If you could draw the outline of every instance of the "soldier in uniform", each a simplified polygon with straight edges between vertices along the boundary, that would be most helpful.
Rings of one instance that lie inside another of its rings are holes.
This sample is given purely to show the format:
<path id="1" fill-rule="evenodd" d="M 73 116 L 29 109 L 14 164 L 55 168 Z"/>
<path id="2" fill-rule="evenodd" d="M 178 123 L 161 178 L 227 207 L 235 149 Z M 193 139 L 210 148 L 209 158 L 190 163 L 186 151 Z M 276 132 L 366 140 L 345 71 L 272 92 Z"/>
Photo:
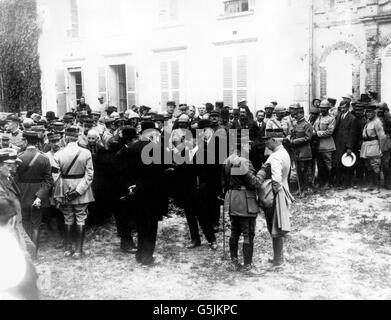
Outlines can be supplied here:
<path id="1" fill-rule="evenodd" d="M 363 142 L 361 147 L 360 156 L 364 160 L 368 175 L 369 181 L 370 186 L 364 190 L 366 191 L 373 191 L 375 186 L 379 191 L 380 185 L 381 158 L 386 138 L 381 120 L 377 117 L 375 111 L 378 106 L 370 103 L 366 107 L 365 111 L 367 122 L 362 132 Z"/>
<path id="2" fill-rule="evenodd" d="M 24 144 L 23 137 L 23 133 L 19 128 L 20 124 L 20 120 L 16 115 L 12 115 L 8 117 L 7 118 L 7 129 L 8 135 L 10 138 L 10 144 L 20 148 L 22 148 Z"/>
<path id="3" fill-rule="evenodd" d="M 10 137 L 7 135 L 3 134 L 1 138 L 1 148 L 4 149 L 12 149 L 16 151 L 18 153 L 21 149 L 21 148 L 14 145 L 10 143 Z"/>
<path id="4" fill-rule="evenodd" d="M 274 255 L 273 259 L 269 260 L 274 266 L 278 266 L 284 263 L 283 252 L 283 238 L 291 230 L 289 205 L 294 199 L 290 193 L 288 180 L 291 164 L 291 160 L 288 153 L 282 144 L 284 137 L 282 129 L 270 129 L 274 131 L 266 132 L 266 145 L 272 152 L 272 153 L 257 175 L 261 180 L 261 184 L 269 176 L 269 172 L 271 172 L 272 185 L 272 191 L 274 195 L 274 202 L 272 207 L 265 209 L 265 214 L 268 230 L 271 235 L 273 244 L 273 251 Z"/>
<path id="5" fill-rule="evenodd" d="M 243 234 L 243 255 L 244 265 L 243 269 L 247 271 L 251 270 L 252 266 L 256 220 L 257 216 L 260 211 L 259 207 L 256 201 L 256 189 L 260 187 L 262 181 L 256 176 L 256 172 L 252 165 L 250 160 L 246 156 L 248 153 L 240 143 L 241 135 L 239 135 L 236 145 L 236 149 L 226 160 L 224 164 L 223 175 L 223 188 L 225 192 L 224 209 L 226 214 L 229 214 L 231 221 L 231 234 L 229 242 L 231 260 L 235 271 L 240 270 L 241 266 L 238 260 L 238 247 L 241 234 Z"/>
<path id="6" fill-rule="evenodd" d="M 62 248 L 64 244 L 63 237 L 64 230 L 64 226 L 62 214 L 56 207 L 56 203 L 53 197 L 53 192 L 51 192 L 51 195 L 47 202 L 43 204 L 44 211 L 43 212 L 49 226 L 50 226 L 50 221 L 53 217 L 56 220 L 57 227 L 61 234 L 61 241 L 56 245 L 56 249 Z M 54 157 L 55 153 L 62 149 L 61 138 L 60 134 L 53 132 L 49 132 L 47 136 L 49 144 L 50 150 L 45 153 L 48 158 L 50 162 L 52 175 L 54 184 L 56 183 L 59 177 L 59 169 L 56 162 Z"/>
<path id="7" fill-rule="evenodd" d="M 330 107 L 330 103 L 325 99 L 320 105 L 320 116 L 316 120 L 314 124 L 314 142 L 316 146 L 316 155 L 319 179 L 319 186 L 325 189 L 329 187 L 330 175 L 332 167 L 332 154 L 335 150 L 335 144 L 332 136 L 335 128 L 335 118 L 329 114 Z"/>
<path id="8" fill-rule="evenodd" d="M 384 101 L 378 104 L 378 110 L 377 115 L 382 122 L 384 131 L 386 136 L 386 139 L 383 147 L 382 154 L 383 152 L 382 159 L 382 167 L 384 178 L 384 186 L 387 190 L 391 188 L 391 162 L 390 164 L 391 156 L 391 116 L 387 105 Z"/>
<path id="9" fill-rule="evenodd" d="M 362 133 L 364 128 L 366 124 L 366 119 L 364 115 L 364 111 L 366 104 L 359 102 L 354 103 L 354 108 L 352 112 L 354 112 L 356 125 L 358 129 L 358 136 L 356 140 L 356 144 L 353 149 L 353 153 L 357 155 L 357 159 L 355 164 L 353 168 L 355 180 L 354 183 L 355 186 L 362 186 L 365 179 L 366 173 L 365 163 L 363 159 L 359 157 L 362 144 L 363 140 Z"/>
<path id="10" fill-rule="evenodd" d="M 308 179 L 310 175 L 309 170 L 311 169 L 312 153 L 310 144 L 312 139 L 313 130 L 311 124 L 306 121 L 304 115 L 304 108 L 296 106 L 295 110 L 295 114 L 296 122 L 293 126 L 293 128 L 289 137 L 290 144 L 293 150 L 292 154 L 294 158 L 296 166 L 297 172 L 297 176 L 301 189 L 302 194 L 299 196 L 303 196 L 305 191 L 311 192 L 310 187 L 310 182 Z"/>
<path id="11" fill-rule="evenodd" d="M 175 108 L 176 110 L 176 105 L 175 101 L 168 101 L 167 103 L 167 107 L 165 123 L 164 131 L 168 134 L 170 135 L 173 129 L 174 124 L 176 120 L 176 117 L 174 116 Z"/>
<path id="12" fill-rule="evenodd" d="M 94 201 L 93 193 L 91 188 L 94 172 L 91 153 L 90 151 L 77 145 L 79 133 L 77 127 L 71 127 L 66 130 L 65 135 L 68 143 L 66 147 L 55 154 L 55 160 L 60 170 L 60 176 L 55 186 L 54 195 L 55 200 L 60 204 L 59 208 L 64 215 L 65 227 L 65 251 L 64 255 L 67 257 L 71 256 L 75 259 L 80 259 L 83 254 L 83 246 L 85 227 L 88 211 L 87 212 L 88 204 Z M 72 228 L 76 220 L 76 248 L 74 254 L 72 250 Z"/>
<path id="13" fill-rule="evenodd" d="M 26 150 L 18 156 L 22 162 L 17 170 L 16 181 L 21 193 L 22 216 L 24 228 L 36 246 L 36 255 L 38 251 L 39 231 L 42 220 L 42 204 L 48 200 L 53 184 L 52 171 L 50 161 L 45 154 L 38 150 L 38 146 L 41 141 L 43 136 L 36 132 L 30 131 L 26 131 L 23 135 L 27 142 Z"/>

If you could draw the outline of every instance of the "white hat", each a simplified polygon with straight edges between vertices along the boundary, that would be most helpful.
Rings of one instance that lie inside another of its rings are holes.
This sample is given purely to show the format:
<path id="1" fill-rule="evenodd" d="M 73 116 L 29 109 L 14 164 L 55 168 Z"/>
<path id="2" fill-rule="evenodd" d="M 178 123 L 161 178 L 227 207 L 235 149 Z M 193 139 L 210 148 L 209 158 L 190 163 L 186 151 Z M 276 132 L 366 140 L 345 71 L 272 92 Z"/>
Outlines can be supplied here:
<path id="1" fill-rule="evenodd" d="M 130 109 L 129 109 L 124 113 L 124 117 L 128 119 L 140 118 L 139 114 L 138 114 L 132 110 Z"/>
<path id="2" fill-rule="evenodd" d="M 346 153 L 342 156 L 341 161 L 344 166 L 348 168 L 352 167 L 355 164 L 356 160 L 356 156 L 353 152 L 349 155 Z"/>

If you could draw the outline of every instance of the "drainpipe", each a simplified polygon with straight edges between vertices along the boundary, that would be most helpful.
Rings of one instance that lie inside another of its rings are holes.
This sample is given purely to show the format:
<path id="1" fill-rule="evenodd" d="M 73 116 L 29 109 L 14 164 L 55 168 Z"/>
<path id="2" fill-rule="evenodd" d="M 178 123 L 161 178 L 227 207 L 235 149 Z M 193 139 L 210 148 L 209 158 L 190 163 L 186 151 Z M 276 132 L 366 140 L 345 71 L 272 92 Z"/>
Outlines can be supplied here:
<path id="1" fill-rule="evenodd" d="M 308 0 L 310 4 L 309 7 L 309 50 L 308 54 L 309 58 L 309 71 L 308 78 L 309 76 L 308 83 L 308 110 L 311 106 L 313 94 L 313 58 L 314 50 L 313 52 L 314 40 L 314 3 L 312 0 Z"/>

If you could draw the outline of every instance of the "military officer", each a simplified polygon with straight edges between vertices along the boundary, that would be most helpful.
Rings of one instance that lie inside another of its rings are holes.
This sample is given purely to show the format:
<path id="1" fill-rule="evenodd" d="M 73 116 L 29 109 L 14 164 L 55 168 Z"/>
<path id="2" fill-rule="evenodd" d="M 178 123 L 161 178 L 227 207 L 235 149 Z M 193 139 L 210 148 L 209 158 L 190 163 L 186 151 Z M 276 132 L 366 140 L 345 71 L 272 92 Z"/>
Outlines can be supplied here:
<path id="1" fill-rule="evenodd" d="M 365 111 L 367 122 L 362 132 L 363 142 L 361 147 L 360 156 L 364 160 L 368 175 L 369 181 L 369 187 L 364 189 L 366 191 L 373 191 L 376 187 L 378 191 L 380 187 L 381 158 L 386 138 L 381 120 L 377 117 L 375 111 L 377 107 L 376 105 L 369 103 L 366 107 Z"/>
<path id="2" fill-rule="evenodd" d="M 320 106 L 320 115 L 316 120 L 314 124 L 314 132 L 313 132 L 315 140 L 314 139 L 316 153 L 318 170 L 319 180 L 319 186 L 325 189 L 329 187 L 329 183 L 332 166 L 332 154 L 335 150 L 335 145 L 333 137 L 333 133 L 335 128 L 335 118 L 329 114 L 330 104 L 328 100 L 323 100 Z"/>
<path id="3" fill-rule="evenodd" d="M 78 128 L 74 127 L 66 129 L 65 134 L 67 141 L 67 146 L 55 154 L 55 160 L 60 171 L 60 176 L 56 184 L 54 191 L 54 198 L 60 205 L 59 207 L 64 216 L 65 226 L 65 250 L 64 255 L 67 257 L 71 256 L 75 259 L 80 259 L 83 254 L 83 246 L 85 227 L 85 223 L 88 212 L 88 204 L 94 201 L 93 193 L 91 188 L 94 172 L 91 153 L 90 151 L 77 145 L 79 135 Z M 76 220 L 76 248 L 74 254 L 72 248 L 72 228 Z"/>
<path id="4" fill-rule="evenodd" d="M 10 139 L 10 144 L 20 148 L 22 148 L 24 144 L 23 138 L 23 134 L 22 130 L 19 129 L 20 123 L 20 119 L 16 115 L 12 115 L 8 117 L 7 118 L 7 129 L 8 135 Z"/>
<path id="5" fill-rule="evenodd" d="M 296 120 L 290 135 L 289 140 L 293 150 L 292 154 L 294 158 L 296 166 L 297 172 L 297 177 L 299 181 L 301 189 L 301 197 L 305 191 L 311 192 L 310 187 L 310 183 L 308 179 L 310 175 L 309 171 L 311 168 L 312 152 L 310 143 L 312 139 L 313 130 L 311 124 L 306 121 L 304 115 L 304 108 L 300 106 L 295 106 L 294 112 Z"/>
<path id="6" fill-rule="evenodd" d="M 42 203 L 48 200 L 53 184 L 50 161 L 45 154 L 38 150 L 38 145 L 42 142 L 43 135 L 37 132 L 31 131 L 27 131 L 22 134 L 27 142 L 26 150 L 18 156 L 22 162 L 17 170 L 16 181 L 21 193 L 22 216 L 24 228 L 36 246 L 36 255 L 38 251 L 39 230 L 42 219 Z"/>

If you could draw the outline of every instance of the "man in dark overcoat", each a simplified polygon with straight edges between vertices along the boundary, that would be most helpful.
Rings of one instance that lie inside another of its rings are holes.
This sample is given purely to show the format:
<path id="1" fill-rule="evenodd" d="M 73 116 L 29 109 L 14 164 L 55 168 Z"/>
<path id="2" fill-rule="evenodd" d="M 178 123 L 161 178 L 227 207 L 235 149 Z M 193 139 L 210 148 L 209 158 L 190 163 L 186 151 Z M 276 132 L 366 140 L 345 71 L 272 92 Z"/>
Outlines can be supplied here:
<path id="1" fill-rule="evenodd" d="M 333 163 L 332 163 L 335 174 L 335 183 L 338 188 L 342 188 L 342 183 L 346 187 L 350 187 L 352 182 L 352 176 L 353 172 L 352 169 L 344 167 L 341 161 L 343 155 L 346 153 L 349 155 L 352 153 L 354 148 L 356 144 L 356 141 L 361 133 L 358 127 L 353 114 L 349 111 L 350 107 L 350 103 L 345 100 L 345 102 L 341 102 L 340 109 L 342 111 L 338 115 L 336 119 L 336 123 L 334 131 L 333 136 L 335 143 L 336 150 L 333 154 Z"/>

